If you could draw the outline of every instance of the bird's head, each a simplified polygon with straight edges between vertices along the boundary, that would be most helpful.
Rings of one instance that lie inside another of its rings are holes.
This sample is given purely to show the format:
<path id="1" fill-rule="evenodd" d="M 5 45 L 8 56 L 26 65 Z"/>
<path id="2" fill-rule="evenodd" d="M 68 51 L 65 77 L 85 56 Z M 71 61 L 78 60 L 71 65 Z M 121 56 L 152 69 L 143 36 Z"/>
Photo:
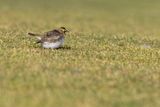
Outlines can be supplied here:
<path id="1" fill-rule="evenodd" d="M 68 30 L 64 27 L 60 27 L 59 30 L 65 34 L 67 32 L 69 32 L 69 30 Z"/>

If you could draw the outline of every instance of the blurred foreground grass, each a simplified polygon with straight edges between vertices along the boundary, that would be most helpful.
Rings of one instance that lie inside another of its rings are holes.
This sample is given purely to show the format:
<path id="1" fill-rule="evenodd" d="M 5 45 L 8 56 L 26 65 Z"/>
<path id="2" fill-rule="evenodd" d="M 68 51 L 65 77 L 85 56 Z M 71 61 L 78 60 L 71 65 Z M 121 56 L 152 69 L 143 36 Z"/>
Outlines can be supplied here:
<path id="1" fill-rule="evenodd" d="M 160 51 L 160 10 L 160 1 L 156 0 L 118 0 L 56 0 L 0 0 L 0 82 L 0 107 L 53 107 L 51 106 L 60 107 L 134 107 L 159 107 L 160 105 Z M 66 38 L 64 48 L 56 50 L 43 49 L 38 45 L 34 44 L 35 39 L 31 38 L 26 35 L 28 31 L 37 32 L 44 32 L 60 26 L 64 26 L 71 30 L 71 33 Z"/>

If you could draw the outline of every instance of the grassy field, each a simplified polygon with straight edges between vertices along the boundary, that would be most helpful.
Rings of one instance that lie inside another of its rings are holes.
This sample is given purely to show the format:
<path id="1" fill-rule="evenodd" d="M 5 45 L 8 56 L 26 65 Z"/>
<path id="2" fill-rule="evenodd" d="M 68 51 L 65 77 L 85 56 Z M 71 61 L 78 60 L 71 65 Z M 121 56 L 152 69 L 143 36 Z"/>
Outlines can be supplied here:
<path id="1" fill-rule="evenodd" d="M 0 107 L 160 107 L 160 26 L 160 0 L 76 0 L 0 0 Z M 44 32 L 61 26 L 64 26 L 71 31 L 66 37 L 65 44 L 63 48 L 55 50 L 42 48 L 37 44 L 35 44 L 35 39 L 27 36 L 27 32 Z"/>

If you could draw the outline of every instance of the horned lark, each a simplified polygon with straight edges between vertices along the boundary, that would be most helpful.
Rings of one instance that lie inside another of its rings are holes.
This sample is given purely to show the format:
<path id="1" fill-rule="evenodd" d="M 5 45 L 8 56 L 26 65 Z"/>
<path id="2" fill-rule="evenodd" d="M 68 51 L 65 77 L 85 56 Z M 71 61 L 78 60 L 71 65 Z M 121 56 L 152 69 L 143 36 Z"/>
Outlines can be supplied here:
<path id="1" fill-rule="evenodd" d="M 40 34 L 28 33 L 30 36 L 34 36 L 39 40 L 35 43 L 39 43 L 43 46 L 42 47 L 46 48 L 50 48 L 55 49 L 61 47 L 63 45 L 66 32 L 70 32 L 64 27 L 60 27 L 60 28 L 52 30 L 52 31 L 45 32 L 44 34 Z"/>

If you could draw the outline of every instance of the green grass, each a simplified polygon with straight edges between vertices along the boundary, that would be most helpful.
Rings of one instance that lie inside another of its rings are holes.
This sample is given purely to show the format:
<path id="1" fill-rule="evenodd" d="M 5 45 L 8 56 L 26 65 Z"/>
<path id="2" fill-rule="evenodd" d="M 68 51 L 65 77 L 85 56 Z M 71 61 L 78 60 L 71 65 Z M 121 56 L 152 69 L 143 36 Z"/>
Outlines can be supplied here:
<path id="1" fill-rule="evenodd" d="M 76 0 L 0 0 L 0 107 L 159 107 L 160 105 L 160 22 L 160 0 Z M 35 39 L 27 36 L 27 32 L 44 32 L 60 26 L 64 26 L 72 31 L 66 36 L 64 48 L 55 50 L 49 49 L 44 49 L 35 43 Z"/>

